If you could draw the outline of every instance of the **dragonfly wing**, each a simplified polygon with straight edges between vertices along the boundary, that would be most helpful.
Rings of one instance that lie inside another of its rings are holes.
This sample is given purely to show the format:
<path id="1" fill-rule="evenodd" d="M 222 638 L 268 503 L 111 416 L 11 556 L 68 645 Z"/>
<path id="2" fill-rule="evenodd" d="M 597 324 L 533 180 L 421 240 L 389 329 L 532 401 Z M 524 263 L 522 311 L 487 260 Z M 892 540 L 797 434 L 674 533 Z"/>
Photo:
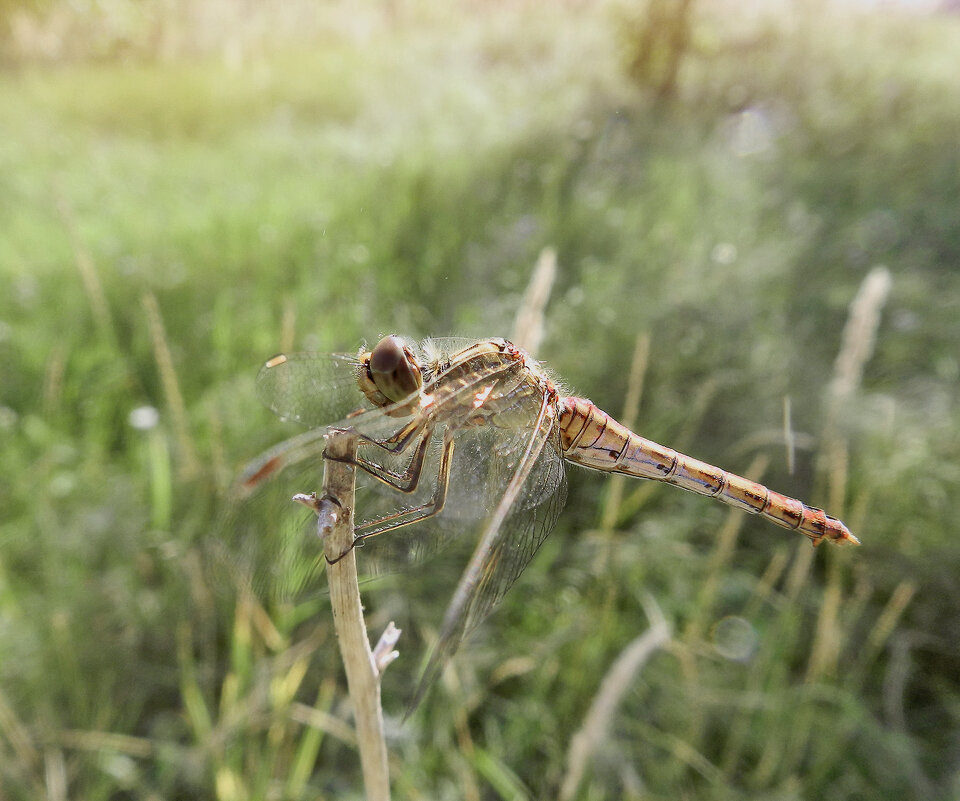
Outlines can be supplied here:
<path id="1" fill-rule="evenodd" d="M 392 572 L 403 566 L 423 562 L 443 551 L 452 559 L 469 559 L 469 554 L 451 546 L 461 543 L 475 543 L 477 532 L 476 520 L 489 520 L 503 496 L 518 457 L 516 445 L 523 446 L 530 437 L 527 432 L 497 430 L 492 425 L 459 430 L 455 436 L 455 444 L 444 508 L 440 513 L 365 541 L 357 559 L 364 572 L 376 575 Z M 382 483 L 367 481 L 365 489 L 358 489 L 357 508 L 361 524 L 404 509 L 410 509 L 431 502 L 436 492 L 444 429 L 439 429 L 433 434 L 424 466 L 421 485 L 407 497 L 391 490 L 384 493 Z M 562 481 L 562 473 L 550 477 L 537 468 L 517 503 L 517 513 L 522 509 L 534 514 L 543 514 L 550 494 L 556 495 Z M 534 536 L 534 530 L 518 533 L 522 543 Z M 394 456 L 386 460 L 391 465 Z"/>
<path id="2" fill-rule="evenodd" d="M 256 381 L 257 393 L 262 403 L 283 419 L 298 422 L 309 427 L 327 426 L 359 409 L 374 409 L 373 405 L 362 393 L 357 382 L 358 359 L 356 355 L 300 352 L 278 355 L 268 360 L 259 371 Z M 420 346 L 410 341 L 406 343 L 418 356 L 422 365 L 437 362 L 442 362 L 473 342 L 469 339 L 441 338 L 428 340 Z"/>
<path id="3" fill-rule="evenodd" d="M 332 428 L 351 428 L 369 439 L 385 440 L 403 426 L 404 422 L 387 415 L 411 404 L 399 403 L 383 408 L 374 406 L 360 391 L 356 376 L 356 359 L 345 355 L 300 353 L 279 355 L 267 361 L 258 374 L 256 383 L 259 399 L 282 419 L 308 426 L 311 430 L 289 438 L 262 453 L 244 467 L 239 477 L 239 494 L 244 495 L 283 471 L 305 461 L 313 461 L 320 466 L 327 432 Z"/>
<path id="4" fill-rule="evenodd" d="M 316 514 L 291 500 L 295 493 L 321 492 L 323 471 L 322 451 L 326 429 L 314 429 L 277 445 L 253 462 L 247 472 L 254 474 L 270 469 L 269 480 L 257 481 L 235 493 L 210 542 L 219 575 L 230 575 L 230 584 L 248 587 L 263 603 L 300 603 L 327 593 L 322 543 L 317 535 Z M 363 577 L 385 576 L 431 559 L 443 550 L 454 558 L 459 551 L 452 546 L 469 538 L 474 529 L 465 518 L 482 516 L 484 507 L 458 503 L 434 518 L 369 539 L 358 551 L 358 567 Z M 358 469 L 355 505 L 358 523 L 377 519 L 426 502 L 435 492 L 442 432 L 433 434 L 424 466 L 422 483 L 413 494 L 402 494 Z M 404 468 L 402 455 L 392 455 L 380 450 L 376 455 L 383 466 L 398 471 Z M 468 493 L 461 489 L 473 474 L 467 472 L 452 479 L 451 495 L 465 501 Z M 454 468 L 467 471 L 466 455 L 471 450 L 465 447 L 462 461 L 455 452 Z"/>
<path id="5" fill-rule="evenodd" d="M 497 604 L 525 568 L 555 524 L 566 497 L 565 471 L 557 440 L 556 422 L 550 402 L 545 397 L 535 419 L 535 424 L 523 432 L 521 439 L 525 447 L 514 449 L 517 456 L 497 465 L 497 469 L 508 478 L 506 482 L 494 480 L 490 484 L 499 488 L 499 501 L 486 522 L 481 536 L 444 617 L 440 637 L 429 659 L 409 708 L 416 706 L 467 633 L 482 621 Z"/>
<path id="6" fill-rule="evenodd" d="M 264 481 L 241 495 L 235 495 L 228 500 L 212 535 L 208 540 L 216 575 L 213 579 L 226 590 L 238 586 L 248 589 L 265 604 L 295 602 L 317 596 L 326 583 L 323 577 L 323 546 L 317 534 L 316 513 L 291 500 L 295 492 L 321 491 L 322 462 L 300 462 L 281 470 L 279 480 Z"/>
<path id="7" fill-rule="evenodd" d="M 283 419 L 300 423 L 311 428 L 331 424 L 358 408 L 371 408 L 372 404 L 366 400 L 356 382 L 357 357 L 341 354 L 293 353 L 275 356 L 266 362 L 259 372 L 256 381 L 257 393 L 262 403 Z"/>
<path id="8" fill-rule="evenodd" d="M 263 452 L 245 465 L 238 478 L 236 492 L 239 496 L 245 496 L 268 480 L 272 480 L 283 471 L 311 461 L 318 475 L 322 470 L 322 460 L 327 433 L 332 429 L 351 429 L 368 439 L 383 442 L 387 440 L 403 427 L 407 421 L 390 417 L 379 407 L 362 412 L 357 412 L 354 416 L 333 422 L 336 418 L 327 419 L 328 423 L 290 437 Z M 403 454 L 393 455 L 380 448 L 376 461 L 400 465 L 403 461 Z M 330 405 L 327 414 L 336 407 Z M 367 448 L 371 443 L 361 443 Z"/>
<path id="9" fill-rule="evenodd" d="M 415 416 L 422 413 L 421 398 L 429 398 L 433 415 L 438 425 L 446 425 L 465 409 L 475 408 L 483 403 L 476 398 L 478 391 L 486 389 L 484 397 L 489 396 L 496 384 L 515 370 L 516 365 L 506 365 L 501 369 L 477 373 L 472 380 L 448 384 L 442 376 L 434 376 L 426 382 L 422 390 L 399 402 L 382 407 L 375 406 L 360 390 L 357 378 L 358 359 L 344 354 L 295 353 L 278 355 L 268 360 L 258 374 L 256 382 L 259 399 L 280 417 L 313 428 L 352 429 L 368 440 L 385 442 Z M 322 433 L 311 433 L 300 438 L 294 437 L 269 450 L 248 465 L 241 478 L 245 485 L 263 480 L 296 461 L 314 456 L 314 451 L 305 440 L 322 438 Z M 443 361 L 450 349 L 465 344 L 466 340 L 428 340 L 421 352 L 421 358 Z"/>

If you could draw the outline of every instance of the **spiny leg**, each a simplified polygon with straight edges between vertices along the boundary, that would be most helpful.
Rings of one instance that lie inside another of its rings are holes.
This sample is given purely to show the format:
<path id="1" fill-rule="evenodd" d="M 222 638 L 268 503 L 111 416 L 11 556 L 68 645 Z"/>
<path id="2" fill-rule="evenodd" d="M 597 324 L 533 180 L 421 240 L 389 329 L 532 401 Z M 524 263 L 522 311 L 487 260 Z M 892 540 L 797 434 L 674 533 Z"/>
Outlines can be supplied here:
<path id="1" fill-rule="evenodd" d="M 391 453 L 403 453 L 416 438 L 417 444 L 410 462 L 402 472 L 392 471 L 363 456 L 358 455 L 352 458 L 330 457 L 324 450 L 324 458 L 353 464 L 375 478 L 400 491 L 409 493 L 415 491 L 419 482 L 420 474 L 426 451 L 434 426 L 428 419 L 420 419 L 410 423 L 386 440 L 381 441 L 363 434 L 356 432 L 361 444 L 373 445 Z"/>
<path id="2" fill-rule="evenodd" d="M 483 393 L 484 400 L 497 382 L 522 369 L 522 362 L 514 361 L 477 377 L 452 392 L 444 394 L 439 402 L 435 402 L 435 398 L 429 398 L 425 403 L 423 393 L 419 393 L 413 398 L 399 405 L 395 404 L 387 414 L 404 417 L 410 415 L 412 419 L 388 437 L 381 439 L 353 430 L 362 445 L 371 445 L 394 454 L 403 453 L 417 438 L 417 451 L 408 466 L 401 472 L 390 470 L 365 457 L 359 457 L 350 461 L 375 478 L 400 491 L 413 492 L 417 487 L 424 454 L 418 450 L 424 448 L 436 424 L 436 411 L 455 403 L 459 399 L 469 399 L 470 403 L 477 404 L 476 391 L 478 384 L 492 382 Z M 359 409 L 355 414 L 348 417 L 362 414 Z"/>
<path id="3" fill-rule="evenodd" d="M 392 453 L 400 453 L 405 450 L 416 435 L 417 431 L 425 425 L 428 418 L 425 414 L 415 418 L 403 426 L 395 433 L 383 440 L 358 432 L 358 437 L 363 443 L 372 445 Z"/>
<path id="4" fill-rule="evenodd" d="M 408 494 L 414 492 L 419 485 L 426 453 L 434 428 L 433 424 L 424 426 L 411 459 L 402 473 L 394 472 L 358 454 L 354 463 L 368 474 L 395 489 Z"/>
<path id="5" fill-rule="evenodd" d="M 437 477 L 437 484 L 432 498 L 423 504 L 396 512 L 359 525 L 355 530 L 354 546 L 360 545 L 367 539 L 435 516 L 443 510 L 449 485 L 450 470 L 455 446 L 452 430 L 447 429 L 444 436 L 444 442 Z"/>

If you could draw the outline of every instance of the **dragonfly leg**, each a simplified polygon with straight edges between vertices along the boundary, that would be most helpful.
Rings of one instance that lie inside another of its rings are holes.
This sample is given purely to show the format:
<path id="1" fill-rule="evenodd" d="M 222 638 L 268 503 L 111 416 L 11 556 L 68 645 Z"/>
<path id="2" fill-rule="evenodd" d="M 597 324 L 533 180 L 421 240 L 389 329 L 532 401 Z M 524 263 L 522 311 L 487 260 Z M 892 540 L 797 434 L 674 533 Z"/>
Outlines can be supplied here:
<path id="1" fill-rule="evenodd" d="M 433 425 L 423 428 L 412 456 L 407 466 L 402 473 L 391 471 L 376 463 L 362 456 L 357 456 L 355 464 L 371 476 L 404 493 L 413 493 L 419 485 L 426 453 L 433 430 Z"/>
<path id="2" fill-rule="evenodd" d="M 450 471 L 455 443 L 452 431 L 445 432 L 443 448 L 441 455 L 436 487 L 432 498 L 423 504 L 396 512 L 364 523 L 356 527 L 354 545 L 361 545 L 365 540 L 439 514 L 444 507 L 449 483 Z"/>
<path id="3" fill-rule="evenodd" d="M 428 417 L 420 417 L 409 422 L 388 438 L 381 440 L 358 432 L 358 437 L 362 443 L 371 445 L 392 453 L 401 453 L 407 448 L 422 428 L 427 425 Z"/>
<path id="4" fill-rule="evenodd" d="M 410 461 L 406 468 L 401 472 L 390 470 L 359 454 L 352 458 L 332 457 L 324 450 L 324 458 L 353 464 L 375 478 L 400 491 L 408 493 L 415 491 L 419 483 L 422 467 L 433 426 L 428 420 L 421 420 L 406 426 L 390 438 L 383 441 L 377 440 L 361 434 L 357 435 L 360 440 L 360 445 L 372 445 L 393 453 L 401 453 L 409 447 L 412 442 L 416 441 L 416 446 Z"/>

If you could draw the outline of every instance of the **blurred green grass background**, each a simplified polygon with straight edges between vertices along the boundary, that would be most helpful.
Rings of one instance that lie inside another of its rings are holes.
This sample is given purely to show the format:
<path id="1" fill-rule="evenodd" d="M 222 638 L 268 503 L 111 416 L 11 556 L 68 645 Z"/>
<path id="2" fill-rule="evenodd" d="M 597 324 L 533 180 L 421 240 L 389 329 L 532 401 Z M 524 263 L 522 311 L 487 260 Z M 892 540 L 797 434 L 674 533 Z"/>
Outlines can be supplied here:
<path id="1" fill-rule="evenodd" d="M 569 388 L 621 414 L 637 337 L 649 337 L 638 432 L 822 506 L 845 520 L 865 544 L 854 551 L 813 550 L 800 538 L 668 487 L 630 483 L 614 491 L 604 477 L 571 470 L 571 498 L 556 530 L 498 611 L 469 641 L 413 718 L 398 722 L 452 578 L 426 568 L 373 585 L 365 598 L 372 633 L 395 617 L 405 631 L 384 686 L 396 799 L 554 798 L 571 768 L 570 745 L 616 656 L 649 627 L 643 598 L 656 599 L 674 636 L 631 680 L 572 799 L 954 799 L 960 791 L 960 408 L 960 97 L 955 88 L 960 16 L 854 10 L 836 2 L 613 3 L 439 2 L 246 4 L 229 2 L 114 3 L 5 2 L 0 10 L 0 796 L 8 798 L 362 798 L 333 626 L 321 599 L 283 606 L 233 591 L 232 573 L 209 549 L 232 474 L 258 451 L 292 432 L 256 404 L 252 380 L 262 359 L 281 349 L 350 350 L 383 334 L 507 336 L 538 252 L 555 247 L 559 264 L 540 355 Z M 881 264 L 892 279 L 875 327 L 845 329 L 856 293 Z M 837 405 L 828 393 L 858 346 L 870 356 Z M 787 467 L 783 419 L 787 397 L 797 448 L 795 469 Z M 159 410 L 156 426 L 136 427 L 140 407 Z"/>

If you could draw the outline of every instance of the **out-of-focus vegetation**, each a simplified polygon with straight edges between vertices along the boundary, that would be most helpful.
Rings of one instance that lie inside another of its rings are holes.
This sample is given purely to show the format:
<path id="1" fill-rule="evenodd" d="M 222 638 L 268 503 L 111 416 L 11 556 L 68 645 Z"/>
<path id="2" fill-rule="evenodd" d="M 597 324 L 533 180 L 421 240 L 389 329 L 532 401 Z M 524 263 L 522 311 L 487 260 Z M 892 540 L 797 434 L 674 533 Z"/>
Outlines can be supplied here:
<path id="1" fill-rule="evenodd" d="M 507 335 L 537 252 L 555 246 L 560 265 L 541 355 L 569 387 L 620 414 L 637 335 L 650 335 L 637 428 L 645 435 L 819 504 L 844 519 L 865 543 L 855 551 L 811 550 L 801 538 L 669 487 L 629 483 L 614 491 L 604 477 L 571 471 L 571 498 L 555 532 L 495 616 L 475 634 L 413 717 L 401 726 L 402 706 L 455 576 L 430 566 L 371 585 L 365 600 L 373 633 L 395 617 L 403 628 L 402 657 L 384 677 L 396 799 L 554 798 L 570 766 L 569 746 L 614 659 L 649 625 L 640 599 L 654 597 L 675 635 L 633 678 L 572 798 L 949 798 L 960 792 L 960 360 L 960 96 L 955 89 L 960 17 L 850 12 L 833 3 L 577 4 L 400 2 L 339 4 L 113 3 L 2 4 L 3 67 L 0 90 L 0 795 L 13 799 L 363 797 L 331 622 L 321 597 L 279 606 L 234 590 L 234 573 L 211 544 L 229 477 L 245 460 L 292 431 L 256 405 L 252 380 L 261 359 L 280 349 L 349 350 L 384 333 Z M 883 264 L 893 282 L 871 302 L 880 322 L 842 337 L 851 304 L 868 275 Z M 789 398 L 797 465 L 788 472 L 782 419 Z M 870 355 L 859 378 L 853 352 Z M 264 537 L 277 523 L 264 509 Z"/>

